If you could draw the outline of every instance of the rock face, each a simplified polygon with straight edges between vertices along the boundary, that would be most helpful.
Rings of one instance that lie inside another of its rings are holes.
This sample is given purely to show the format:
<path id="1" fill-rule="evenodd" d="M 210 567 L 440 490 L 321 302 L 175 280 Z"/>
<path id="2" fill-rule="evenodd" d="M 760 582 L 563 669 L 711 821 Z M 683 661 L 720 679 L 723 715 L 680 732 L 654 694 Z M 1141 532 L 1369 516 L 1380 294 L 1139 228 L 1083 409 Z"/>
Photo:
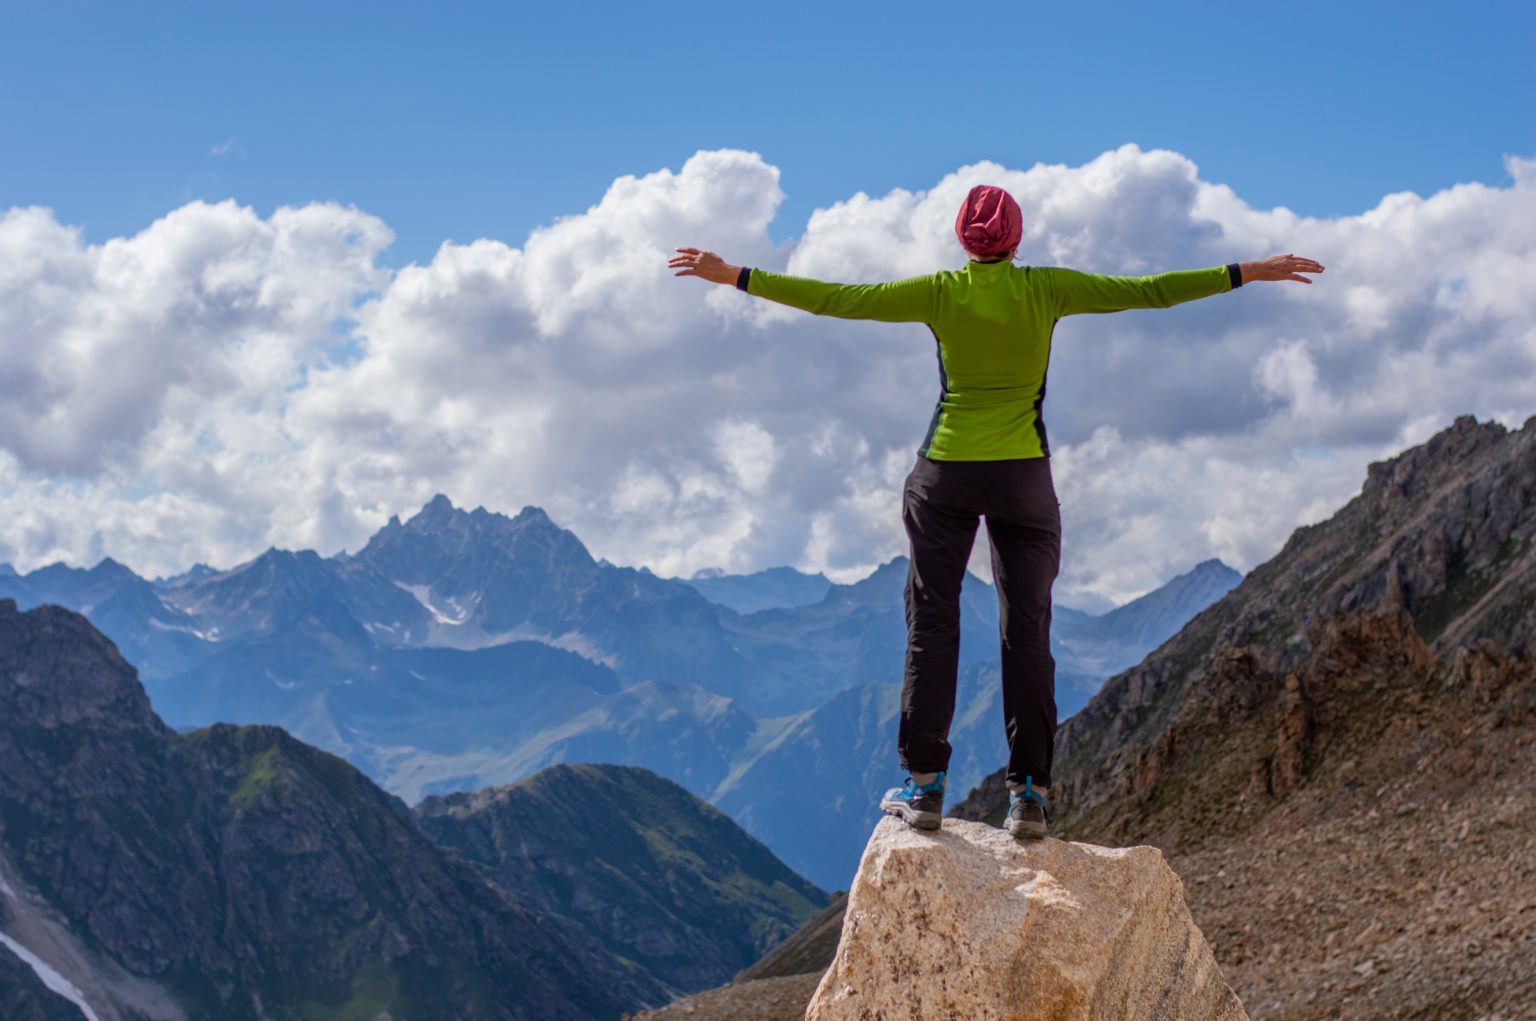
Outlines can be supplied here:
<path id="1" fill-rule="evenodd" d="M 841 945 L 806 1014 L 807 1021 L 964 1018 L 973 1021 L 1073 1021 L 1077 1019 L 1234 1021 L 1247 1018 L 1184 904 L 1182 885 L 1154 847 L 1110 849 L 1053 840 L 1024 845 L 993 827 L 951 819 L 935 834 L 919 833 L 892 819 L 875 828 L 852 889 Z"/>

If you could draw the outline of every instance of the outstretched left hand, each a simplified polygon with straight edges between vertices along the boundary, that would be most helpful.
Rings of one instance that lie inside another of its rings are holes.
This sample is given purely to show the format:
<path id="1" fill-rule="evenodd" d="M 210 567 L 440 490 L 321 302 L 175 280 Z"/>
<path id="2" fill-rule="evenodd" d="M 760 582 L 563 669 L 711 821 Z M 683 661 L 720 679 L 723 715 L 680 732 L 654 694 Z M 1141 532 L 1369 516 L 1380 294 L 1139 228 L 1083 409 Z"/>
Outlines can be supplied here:
<path id="1" fill-rule="evenodd" d="M 668 267 L 679 271 L 674 276 L 695 276 L 714 283 L 735 285 L 742 267 L 726 263 L 715 253 L 687 247 L 681 247 L 674 250 L 678 253 L 669 259 Z"/>
<path id="2" fill-rule="evenodd" d="M 1314 260 L 1288 253 L 1264 260 L 1240 263 L 1240 270 L 1243 283 L 1266 281 L 1292 281 L 1310 284 L 1311 280 L 1301 274 L 1318 274 L 1324 272 L 1324 267 Z"/>

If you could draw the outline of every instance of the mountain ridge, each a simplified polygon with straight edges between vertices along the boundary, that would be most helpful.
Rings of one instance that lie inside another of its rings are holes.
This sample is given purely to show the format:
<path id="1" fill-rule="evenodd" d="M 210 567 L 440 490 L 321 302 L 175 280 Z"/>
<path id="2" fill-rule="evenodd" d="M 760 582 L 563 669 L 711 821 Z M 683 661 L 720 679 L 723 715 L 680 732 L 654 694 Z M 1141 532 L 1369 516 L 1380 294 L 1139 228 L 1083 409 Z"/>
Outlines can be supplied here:
<path id="1" fill-rule="evenodd" d="M 43 1018 L 74 1009 L 38 987 L 36 974 L 55 966 L 106 1015 L 148 1021 L 195 1016 L 230 1018 L 405 1015 L 474 1018 L 614 1017 L 729 978 L 823 907 L 827 898 L 722 813 L 674 783 L 641 768 L 597 765 L 555 766 L 513 785 L 426 799 L 414 809 L 376 786 L 353 765 L 274 726 L 219 723 L 178 735 L 159 719 L 133 669 L 84 617 L 53 605 L 22 612 L 11 599 L 0 601 L 0 931 L 32 943 L 45 958 L 27 967 L 5 948 L 0 973 L 16 973 L 16 988 L 0 1001 Z"/>

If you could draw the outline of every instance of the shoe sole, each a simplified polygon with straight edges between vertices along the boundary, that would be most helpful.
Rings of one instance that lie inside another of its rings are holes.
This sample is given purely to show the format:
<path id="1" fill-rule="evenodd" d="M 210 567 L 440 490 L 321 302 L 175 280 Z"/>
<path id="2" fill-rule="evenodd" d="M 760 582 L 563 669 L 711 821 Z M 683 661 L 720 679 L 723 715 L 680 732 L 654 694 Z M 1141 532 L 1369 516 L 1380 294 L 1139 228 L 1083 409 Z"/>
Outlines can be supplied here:
<path id="1" fill-rule="evenodd" d="M 929 830 L 935 830 L 941 828 L 942 818 L 938 813 L 916 811 L 904 804 L 882 800 L 880 808 L 887 814 L 901 818 L 911 826 L 918 829 Z"/>
<path id="2" fill-rule="evenodd" d="M 1021 821 L 1009 820 L 1007 824 L 1007 831 L 1016 838 L 1027 839 L 1043 839 L 1046 835 L 1046 827 L 1042 824 L 1032 824 Z"/>

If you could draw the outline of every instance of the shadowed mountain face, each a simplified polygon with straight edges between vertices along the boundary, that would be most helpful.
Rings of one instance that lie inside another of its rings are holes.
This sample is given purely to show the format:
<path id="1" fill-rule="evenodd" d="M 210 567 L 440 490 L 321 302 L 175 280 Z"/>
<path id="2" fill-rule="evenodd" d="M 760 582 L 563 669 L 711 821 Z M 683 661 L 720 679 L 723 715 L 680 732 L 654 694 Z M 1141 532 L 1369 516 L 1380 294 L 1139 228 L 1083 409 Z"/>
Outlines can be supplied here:
<path id="1" fill-rule="evenodd" d="M 156 717 L 133 671 L 82 617 L 50 606 L 22 614 L 11 600 L 0 602 L 0 854 L 29 899 L 9 899 L 16 912 L 40 898 L 63 917 L 86 959 L 92 954 L 158 987 L 195 1017 L 372 1016 L 387 1009 L 400 1015 L 481 1018 L 606 1016 L 666 997 L 662 984 L 614 959 L 569 923 L 532 913 L 427 839 L 403 803 L 379 790 L 345 761 L 297 742 L 277 728 L 217 726 L 179 737 Z"/>
<path id="2" fill-rule="evenodd" d="M 1530 783 L 1536 753 L 1536 419 L 1515 433 L 1465 417 L 1427 443 L 1371 468 L 1361 493 L 1328 521 L 1296 531 L 1283 550 L 1136 667 L 1110 680 L 1088 706 L 1061 729 L 1054 829 L 1084 840 L 1155 843 L 1168 849 L 1189 893 L 1191 908 L 1254 1017 L 1462 1017 L 1515 1016 L 1536 999 L 1536 910 L 1536 794 Z M 1000 818 L 1007 799 L 998 773 L 955 810 L 966 818 Z"/>
<path id="3" fill-rule="evenodd" d="M 435 840 L 490 868 L 498 883 L 527 905 L 572 919 L 602 944 L 680 990 L 692 992 L 723 982 L 782 940 L 826 903 L 827 895 L 798 876 L 728 818 L 679 786 L 646 770 L 618 765 L 554 766 L 514 785 L 427 799 L 415 809 L 423 827 Z"/>

